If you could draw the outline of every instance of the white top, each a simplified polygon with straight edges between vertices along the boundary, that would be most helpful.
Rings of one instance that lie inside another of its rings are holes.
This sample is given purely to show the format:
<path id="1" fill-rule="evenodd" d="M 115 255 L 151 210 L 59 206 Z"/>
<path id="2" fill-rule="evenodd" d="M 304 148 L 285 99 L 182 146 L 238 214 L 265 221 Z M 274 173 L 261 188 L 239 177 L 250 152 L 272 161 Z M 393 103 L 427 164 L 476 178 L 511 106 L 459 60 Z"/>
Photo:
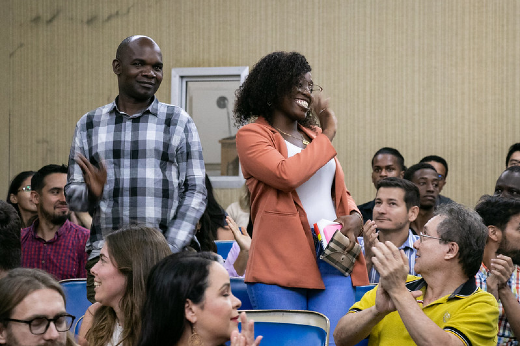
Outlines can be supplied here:
<path id="1" fill-rule="evenodd" d="M 311 227 L 317 222 L 322 219 L 333 221 L 337 218 L 334 205 L 332 198 L 332 186 L 335 176 L 336 164 L 333 158 L 322 167 L 307 181 L 295 189 L 307 214 L 308 221 Z M 286 141 L 288 152 L 288 157 L 294 156 L 302 151 L 303 149 Z"/>
<path id="2" fill-rule="evenodd" d="M 120 341 L 120 339 L 122 335 L 123 329 L 117 321 L 115 326 L 111 341 L 106 345 L 109 346 L 116 346 Z"/>

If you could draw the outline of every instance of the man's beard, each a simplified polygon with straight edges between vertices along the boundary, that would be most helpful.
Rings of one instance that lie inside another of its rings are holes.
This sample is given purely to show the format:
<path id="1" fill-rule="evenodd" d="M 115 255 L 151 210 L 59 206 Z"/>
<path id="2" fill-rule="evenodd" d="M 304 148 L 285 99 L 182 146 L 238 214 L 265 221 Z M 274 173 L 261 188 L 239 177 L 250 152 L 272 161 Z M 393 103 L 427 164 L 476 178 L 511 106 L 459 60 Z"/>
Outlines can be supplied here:
<path id="1" fill-rule="evenodd" d="M 513 264 L 520 265 L 520 250 L 516 249 L 511 249 L 509 248 L 510 242 L 509 243 L 507 239 L 504 235 L 497 251 L 497 254 L 501 254 L 510 257 L 512 260 Z"/>
<path id="2" fill-rule="evenodd" d="M 63 225 L 68 218 L 70 214 L 70 211 L 64 214 L 48 213 L 44 208 L 40 208 L 40 212 L 43 218 L 43 219 L 47 220 L 53 224 L 55 225 L 59 225 L 59 226 Z"/>

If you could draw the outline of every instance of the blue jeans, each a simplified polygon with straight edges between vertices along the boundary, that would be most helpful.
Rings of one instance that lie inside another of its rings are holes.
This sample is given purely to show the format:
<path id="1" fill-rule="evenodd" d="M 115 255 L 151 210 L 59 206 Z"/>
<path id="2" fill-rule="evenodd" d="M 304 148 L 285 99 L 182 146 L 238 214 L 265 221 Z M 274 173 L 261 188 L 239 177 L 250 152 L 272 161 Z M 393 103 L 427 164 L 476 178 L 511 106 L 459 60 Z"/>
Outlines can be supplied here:
<path id="1" fill-rule="evenodd" d="M 346 314 L 355 301 L 355 295 L 350 276 L 346 277 L 333 267 L 319 258 L 318 265 L 326 290 L 281 287 L 281 286 L 258 283 L 247 283 L 248 294 L 252 304 L 255 309 L 278 309 L 309 310 L 319 312 L 327 316 L 330 321 L 330 330 L 329 345 L 335 345 L 332 334 L 340 318 Z"/>

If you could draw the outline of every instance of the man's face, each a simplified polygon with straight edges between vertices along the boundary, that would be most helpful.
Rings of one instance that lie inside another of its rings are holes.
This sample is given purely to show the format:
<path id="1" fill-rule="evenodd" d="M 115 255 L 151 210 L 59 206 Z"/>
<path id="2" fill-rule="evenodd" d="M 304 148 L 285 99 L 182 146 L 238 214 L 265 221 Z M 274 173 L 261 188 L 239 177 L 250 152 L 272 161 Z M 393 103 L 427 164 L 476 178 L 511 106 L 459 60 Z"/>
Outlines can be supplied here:
<path id="1" fill-rule="evenodd" d="M 63 173 L 54 173 L 44 177 L 44 186 L 40 192 L 32 191 L 33 195 L 33 199 L 38 208 L 38 212 L 39 218 L 49 221 L 53 224 L 57 225 L 61 225 L 65 222 L 69 215 L 70 211 L 66 202 L 64 194 L 64 189 L 67 179 L 67 175 Z"/>
<path id="2" fill-rule="evenodd" d="M 512 166 L 520 166 L 520 151 L 515 151 L 511 156 L 507 164 L 507 167 L 505 168 L 508 168 Z"/>
<path id="3" fill-rule="evenodd" d="M 400 166 L 396 157 L 390 154 L 379 154 L 373 159 L 372 170 L 372 181 L 375 188 L 380 180 L 387 177 L 395 177 L 402 178 L 404 174 Z"/>
<path id="4" fill-rule="evenodd" d="M 412 178 L 412 182 L 418 187 L 420 194 L 420 205 L 421 209 L 427 209 L 432 208 L 435 206 L 438 194 L 439 194 L 438 181 L 438 176 L 437 172 L 431 169 L 426 168 L 416 171 Z"/>
<path id="5" fill-rule="evenodd" d="M 404 200 L 405 192 L 402 188 L 385 187 L 381 187 L 377 192 L 375 200 L 375 205 L 373 211 L 374 220 L 378 229 L 381 231 L 401 231 L 408 232 L 410 222 L 415 220 L 417 207 L 412 207 L 408 211 Z"/>
<path id="6" fill-rule="evenodd" d="M 414 270 L 423 276 L 431 272 L 434 272 L 438 270 L 439 266 L 443 262 L 446 251 L 446 244 L 436 239 L 425 237 L 420 238 L 414 242 L 414 246 L 417 250 Z M 444 217 L 437 215 L 430 219 L 423 228 L 423 234 L 433 237 L 439 238 L 438 230 L 438 226 L 444 219 Z"/>
<path id="7" fill-rule="evenodd" d="M 511 257 L 514 264 L 520 265 L 520 214 L 516 214 L 518 215 L 513 216 L 506 225 L 504 230 L 502 232 L 502 238 L 500 242 L 497 254 L 502 254 Z"/>
<path id="8" fill-rule="evenodd" d="M 162 54 L 158 46 L 146 38 L 139 38 L 129 43 L 122 55 L 121 60 L 113 60 L 113 71 L 118 77 L 119 88 L 120 94 L 137 101 L 143 102 L 149 100 L 157 91 L 163 79 L 163 71 Z"/>
<path id="9" fill-rule="evenodd" d="M 496 183 L 494 195 L 499 196 L 513 198 L 520 198 L 520 173 L 506 171 L 499 177 Z"/>
<path id="10" fill-rule="evenodd" d="M 438 186 L 439 184 L 439 193 L 441 192 L 446 182 L 446 169 L 444 165 L 438 162 L 434 161 L 429 161 L 431 162 L 425 162 L 433 166 L 437 172 L 439 177 Z"/>
<path id="11" fill-rule="evenodd" d="M 55 318 L 66 313 L 64 298 L 55 290 L 46 288 L 34 291 L 23 299 L 13 310 L 9 319 L 15 319 L 27 321 L 39 317 L 45 317 L 51 319 Z M 32 334 L 28 324 L 10 321 L 6 327 L 0 323 L 0 344 L 4 344 L 8 346 L 64 346 L 66 343 L 67 332 L 58 332 L 53 322 L 49 326 L 45 334 L 37 335 Z"/>

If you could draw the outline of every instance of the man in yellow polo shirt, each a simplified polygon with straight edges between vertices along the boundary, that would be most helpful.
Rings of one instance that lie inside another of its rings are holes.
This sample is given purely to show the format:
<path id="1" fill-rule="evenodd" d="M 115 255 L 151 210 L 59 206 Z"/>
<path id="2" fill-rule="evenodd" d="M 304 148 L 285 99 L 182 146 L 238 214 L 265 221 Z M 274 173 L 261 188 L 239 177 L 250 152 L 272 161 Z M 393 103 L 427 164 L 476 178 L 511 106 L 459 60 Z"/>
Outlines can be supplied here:
<path id="1" fill-rule="evenodd" d="M 351 307 L 348 314 L 339 321 L 334 333 L 335 342 L 339 346 L 354 345 L 365 338 L 369 337 L 369 345 L 472 345 L 487 346 L 496 345 L 498 310 L 496 301 L 492 295 L 476 287 L 474 276 L 480 267 L 487 236 L 487 230 L 477 213 L 455 203 L 440 206 L 433 218 L 428 221 L 414 246 L 417 250 L 415 269 L 423 277 L 408 276 L 408 258 L 390 242 L 378 243 L 373 248 L 373 264 L 381 275 L 380 284 Z"/>

